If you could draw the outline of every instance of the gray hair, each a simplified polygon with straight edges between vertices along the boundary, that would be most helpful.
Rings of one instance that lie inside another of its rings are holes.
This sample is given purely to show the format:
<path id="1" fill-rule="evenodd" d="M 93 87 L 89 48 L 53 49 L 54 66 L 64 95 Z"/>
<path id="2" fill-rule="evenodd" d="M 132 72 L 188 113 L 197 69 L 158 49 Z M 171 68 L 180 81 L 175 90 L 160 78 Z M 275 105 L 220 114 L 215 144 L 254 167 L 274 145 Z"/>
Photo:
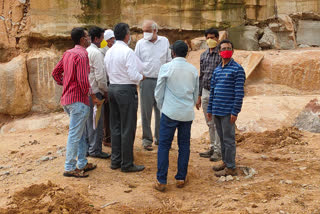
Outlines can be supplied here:
<path id="1" fill-rule="evenodd" d="M 151 24 L 152 30 L 156 30 L 157 33 L 158 31 L 158 27 L 157 23 L 153 21 L 152 26 Z"/>
<path id="2" fill-rule="evenodd" d="M 152 20 L 144 20 L 143 26 L 144 25 L 148 24 L 149 27 L 151 25 L 152 30 L 156 30 L 157 33 L 158 31 L 158 26 L 156 22 Z"/>

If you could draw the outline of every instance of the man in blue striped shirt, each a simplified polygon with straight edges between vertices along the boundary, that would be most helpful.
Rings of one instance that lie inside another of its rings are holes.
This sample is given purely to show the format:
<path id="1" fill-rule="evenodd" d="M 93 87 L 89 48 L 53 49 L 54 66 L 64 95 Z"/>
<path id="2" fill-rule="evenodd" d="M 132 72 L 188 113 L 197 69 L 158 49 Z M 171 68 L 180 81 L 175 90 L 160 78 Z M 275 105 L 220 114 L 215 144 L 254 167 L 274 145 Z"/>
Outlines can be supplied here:
<path id="1" fill-rule="evenodd" d="M 212 114 L 221 143 L 222 160 L 223 162 L 221 165 L 213 167 L 216 177 L 231 175 L 233 176 L 237 174 L 235 162 L 236 149 L 235 140 L 235 122 L 242 106 L 244 94 L 245 72 L 241 65 L 236 62 L 232 59 L 233 51 L 233 44 L 228 40 L 222 40 L 218 46 L 220 55 L 222 59 L 222 63 L 214 70 L 211 81 L 211 85 L 209 103 L 207 111 L 208 120 L 212 120 Z"/>

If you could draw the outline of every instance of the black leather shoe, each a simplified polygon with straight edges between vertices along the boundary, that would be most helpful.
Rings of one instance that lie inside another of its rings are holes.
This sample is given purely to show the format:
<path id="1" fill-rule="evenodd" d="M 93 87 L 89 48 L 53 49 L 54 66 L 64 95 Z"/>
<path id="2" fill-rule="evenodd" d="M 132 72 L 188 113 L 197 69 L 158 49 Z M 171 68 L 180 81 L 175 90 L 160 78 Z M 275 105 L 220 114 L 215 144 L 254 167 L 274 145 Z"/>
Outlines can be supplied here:
<path id="1" fill-rule="evenodd" d="M 111 157 L 111 155 L 107 153 L 103 152 L 99 153 L 101 154 L 90 155 L 88 156 L 96 158 L 107 159 Z"/>
<path id="2" fill-rule="evenodd" d="M 110 167 L 113 171 L 114 170 L 121 168 L 121 165 L 115 165 L 111 164 Z"/>
<path id="3" fill-rule="evenodd" d="M 125 173 L 130 172 L 137 172 L 142 171 L 146 168 L 142 165 L 134 165 L 126 169 L 121 169 L 122 172 L 127 172 Z"/>

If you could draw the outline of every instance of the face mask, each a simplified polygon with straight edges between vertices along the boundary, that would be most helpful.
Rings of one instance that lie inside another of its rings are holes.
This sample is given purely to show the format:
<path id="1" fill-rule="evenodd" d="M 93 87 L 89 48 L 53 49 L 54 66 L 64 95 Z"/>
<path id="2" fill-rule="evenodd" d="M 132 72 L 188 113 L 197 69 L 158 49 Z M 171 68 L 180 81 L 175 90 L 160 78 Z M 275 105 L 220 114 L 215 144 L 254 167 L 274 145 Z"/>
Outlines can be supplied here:
<path id="1" fill-rule="evenodd" d="M 227 59 L 231 58 L 233 54 L 233 51 L 229 50 L 224 50 L 226 51 L 221 51 L 220 54 L 222 58 Z"/>
<path id="2" fill-rule="evenodd" d="M 152 39 L 153 35 L 153 33 L 145 32 L 144 33 L 144 39 L 149 41 L 150 40 Z"/>
<path id="3" fill-rule="evenodd" d="M 217 41 L 212 39 L 210 39 L 206 40 L 206 41 L 209 48 L 215 48 L 217 45 Z"/>

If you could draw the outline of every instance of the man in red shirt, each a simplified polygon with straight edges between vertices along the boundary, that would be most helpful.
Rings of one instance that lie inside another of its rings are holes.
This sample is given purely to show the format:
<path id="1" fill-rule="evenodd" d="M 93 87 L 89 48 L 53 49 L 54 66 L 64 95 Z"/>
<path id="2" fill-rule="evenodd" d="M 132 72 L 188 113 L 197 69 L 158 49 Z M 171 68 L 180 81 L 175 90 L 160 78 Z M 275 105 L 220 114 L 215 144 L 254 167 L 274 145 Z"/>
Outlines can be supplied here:
<path id="1" fill-rule="evenodd" d="M 66 149 L 65 171 L 62 175 L 69 177 L 88 177 L 87 171 L 95 169 L 96 165 L 89 163 L 86 158 L 87 147 L 84 133 L 86 121 L 89 115 L 89 96 L 91 93 L 91 89 L 88 77 L 90 71 L 88 55 L 86 49 L 90 44 L 90 38 L 86 29 L 82 28 L 74 28 L 71 32 L 71 37 L 75 44 L 74 48 L 66 51 L 61 59 L 53 70 L 52 75 L 57 84 L 63 86 L 63 90 L 61 98 L 61 104 L 66 112 L 70 117 L 69 132 Z M 92 94 L 91 96 L 94 103 L 101 104 L 101 102 Z"/>

